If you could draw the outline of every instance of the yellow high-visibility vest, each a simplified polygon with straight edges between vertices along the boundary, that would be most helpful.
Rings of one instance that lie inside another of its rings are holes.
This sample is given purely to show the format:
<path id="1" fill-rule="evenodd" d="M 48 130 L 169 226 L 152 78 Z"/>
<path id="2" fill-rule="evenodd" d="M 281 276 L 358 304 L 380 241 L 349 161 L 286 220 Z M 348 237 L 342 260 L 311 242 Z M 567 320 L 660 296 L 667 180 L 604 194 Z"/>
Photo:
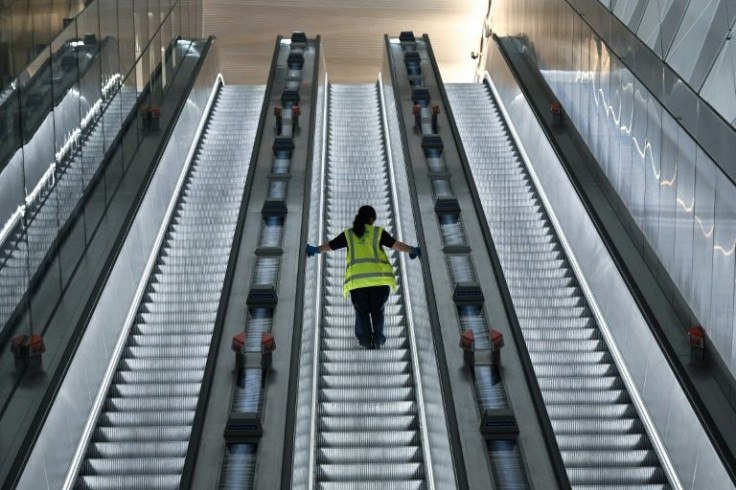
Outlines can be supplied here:
<path id="1" fill-rule="evenodd" d="M 349 291 L 354 289 L 377 286 L 391 286 L 395 291 L 397 287 L 393 267 L 389 261 L 380 244 L 380 239 L 384 228 L 365 225 L 365 233 L 360 237 L 356 236 L 351 228 L 345 231 L 348 247 L 346 258 L 346 269 L 344 283 L 344 296 L 347 296 Z"/>

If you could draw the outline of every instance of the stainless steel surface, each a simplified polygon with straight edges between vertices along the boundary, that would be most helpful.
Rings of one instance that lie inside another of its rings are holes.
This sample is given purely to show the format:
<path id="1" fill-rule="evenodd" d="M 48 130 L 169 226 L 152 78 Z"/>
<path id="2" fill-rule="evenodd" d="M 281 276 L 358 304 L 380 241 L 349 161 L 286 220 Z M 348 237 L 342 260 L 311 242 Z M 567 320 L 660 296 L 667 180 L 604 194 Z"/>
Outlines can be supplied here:
<path id="1" fill-rule="evenodd" d="M 235 86 L 222 88 L 215 104 L 181 194 L 131 329 L 77 480 L 78 488 L 138 488 L 145 486 L 177 489 L 187 447 L 193 418 L 228 259 L 233 232 L 237 218 L 256 127 L 254 114 L 259 112 L 263 89 Z"/>
<path id="2" fill-rule="evenodd" d="M 598 37 L 586 24 L 599 25 L 588 15 L 582 20 L 562 2 L 546 2 L 550 9 L 565 10 L 559 16 L 577 18 L 554 36 L 557 42 L 546 44 L 541 41 L 544 33 L 534 30 L 527 32 L 536 53 L 543 76 L 563 105 L 565 112 L 582 136 L 622 200 L 666 270 L 658 271 L 654 265 L 649 266 L 655 275 L 663 275 L 677 289 L 667 293 L 672 298 L 682 297 L 694 315 L 681 310 L 685 322 L 704 326 L 724 364 L 736 375 L 736 325 L 734 321 L 734 283 L 736 230 L 733 226 L 736 209 L 733 205 L 736 189 L 732 162 L 736 140 L 733 129 L 723 132 L 708 115 L 708 110 L 684 96 L 684 84 L 666 76 L 662 70 L 643 58 L 622 38 L 614 46 L 609 45 L 618 31 L 602 32 Z M 503 31 L 513 33 L 524 17 L 533 18 L 535 14 L 525 9 L 512 20 L 506 17 L 509 7 L 502 2 L 495 4 L 498 25 Z M 711 87 L 720 94 L 731 93 L 730 83 Z M 724 58 L 718 69 L 730 74 L 729 63 Z M 592 12 L 592 7 L 572 2 L 581 11 Z M 729 107 L 730 101 L 718 99 L 717 108 Z M 627 55 L 623 63 L 616 56 Z M 736 393 L 726 394 L 736 401 Z M 641 64 L 651 66 L 647 73 Z"/>
<path id="3" fill-rule="evenodd" d="M 602 485 L 640 485 L 649 488 L 669 488 L 667 480 L 640 421 L 604 339 L 583 295 L 542 203 L 511 138 L 502 117 L 485 84 L 448 86 L 448 91 L 491 231 L 497 248 L 524 336 L 571 483 L 575 487 Z"/>
<path id="4" fill-rule="evenodd" d="M 426 442 L 421 433 L 422 400 L 417 398 L 416 373 L 402 287 L 387 301 L 385 331 L 388 343 L 379 350 L 361 350 L 354 336 L 354 309 L 341 293 L 344 271 L 344 252 L 325 255 L 319 342 L 316 351 L 318 365 L 314 435 L 314 488 L 374 488 L 433 488 L 423 446 Z M 394 211 L 391 194 L 377 87 L 372 85 L 331 85 L 329 89 L 329 113 L 325 183 L 325 235 L 332 238 L 345 230 L 361 203 L 369 203 L 376 208 L 380 223 L 390 232 L 394 232 Z M 391 262 L 396 263 L 395 255 L 390 252 Z"/>

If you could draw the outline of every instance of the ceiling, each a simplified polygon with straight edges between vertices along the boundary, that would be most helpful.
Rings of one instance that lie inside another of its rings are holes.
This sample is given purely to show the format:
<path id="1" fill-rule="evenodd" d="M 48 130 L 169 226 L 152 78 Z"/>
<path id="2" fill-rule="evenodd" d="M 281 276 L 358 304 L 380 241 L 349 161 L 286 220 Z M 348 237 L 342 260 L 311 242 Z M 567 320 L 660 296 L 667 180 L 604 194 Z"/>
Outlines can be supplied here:
<path id="1" fill-rule="evenodd" d="M 471 51 L 478 51 L 483 20 L 490 0 L 270 0 L 204 0 L 204 34 L 217 36 L 220 49 L 222 70 L 227 83 L 265 83 L 277 34 L 288 36 L 295 30 L 304 31 L 310 37 L 320 34 L 329 76 L 333 82 L 374 82 L 382 63 L 384 34 L 398 35 L 402 30 L 412 30 L 417 34 L 428 33 L 445 82 L 472 81 L 475 63 L 470 57 Z"/>

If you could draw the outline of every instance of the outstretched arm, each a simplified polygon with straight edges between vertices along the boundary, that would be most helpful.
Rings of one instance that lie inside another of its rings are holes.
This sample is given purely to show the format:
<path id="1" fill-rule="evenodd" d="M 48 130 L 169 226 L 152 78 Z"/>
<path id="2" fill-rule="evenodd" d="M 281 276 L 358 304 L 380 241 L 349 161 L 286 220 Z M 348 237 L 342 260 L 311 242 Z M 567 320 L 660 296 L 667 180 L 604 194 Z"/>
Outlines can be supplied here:
<path id="1" fill-rule="evenodd" d="M 396 240 L 391 248 L 396 251 L 407 253 L 409 254 L 410 259 L 414 259 L 421 256 L 421 250 L 419 246 L 413 247 L 397 240 Z"/>
<path id="2" fill-rule="evenodd" d="M 412 253 L 414 247 L 412 247 L 400 241 L 396 240 L 393 246 L 391 247 L 393 250 L 405 253 Z"/>

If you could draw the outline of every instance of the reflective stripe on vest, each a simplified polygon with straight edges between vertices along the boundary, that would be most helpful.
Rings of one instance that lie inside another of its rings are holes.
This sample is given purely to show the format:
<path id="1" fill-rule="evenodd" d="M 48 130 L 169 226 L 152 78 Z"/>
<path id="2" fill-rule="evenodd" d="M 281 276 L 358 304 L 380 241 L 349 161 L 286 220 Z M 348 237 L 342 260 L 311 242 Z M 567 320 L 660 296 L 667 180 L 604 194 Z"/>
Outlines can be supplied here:
<path id="1" fill-rule="evenodd" d="M 344 294 L 346 297 L 350 290 L 367 287 L 388 285 L 396 290 L 396 283 L 393 268 L 386 255 L 380 245 L 380 239 L 383 229 L 366 225 L 364 236 L 357 238 L 351 228 L 345 231 L 348 247 L 348 252 L 346 256 L 346 268 L 344 284 Z"/>

